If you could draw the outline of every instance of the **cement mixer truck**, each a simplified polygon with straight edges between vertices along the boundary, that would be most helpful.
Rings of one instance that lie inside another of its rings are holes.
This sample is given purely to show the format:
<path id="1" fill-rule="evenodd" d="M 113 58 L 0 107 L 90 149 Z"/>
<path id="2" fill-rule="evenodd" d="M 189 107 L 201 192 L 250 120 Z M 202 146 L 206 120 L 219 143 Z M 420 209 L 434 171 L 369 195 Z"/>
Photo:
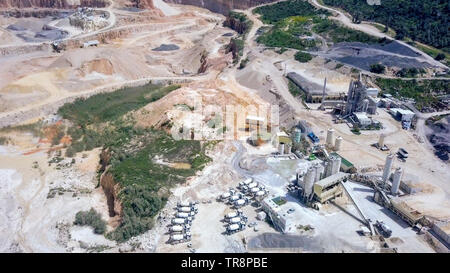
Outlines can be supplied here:
<path id="1" fill-rule="evenodd" d="M 189 213 L 191 212 L 198 213 L 198 208 L 196 206 L 193 206 L 189 207 L 179 207 L 177 208 L 178 212 L 182 212 Z"/>
<path id="2" fill-rule="evenodd" d="M 248 204 L 249 203 L 249 199 L 248 197 L 244 197 L 244 198 L 237 200 L 234 202 L 234 206 L 235 208 L 239 208 L 244 206 Z"/>
<path id="3" fill-rule="evenodd" d="M 178 212 L 175 214 L 176 218 L 187 218 L 189 217 L 194 218 L 195 214 L 195 212 Z"/>
<path id="4" fill-rule="evenodd" d="M 229 218 L 228 221 L 229 223 L 234 224 L 242 222 L 245 222 L 246 224 L 247 220 L 248 222 L 247 217 L 243 216 L 236 216 L 238 217 Z"/>
<path id="5" fill-rule="evenodd" d="M 232 218 L 237 217 L 243 215 L 243 214 L 242 210 L 237 210 L 233 212 L 231 212 L 225 215 L 224 220 L 227 221 Z"/>
<path id="6" fill-rule="evenodd" d="M 190 232 L 187 232 L 183 234 L 172 234 L 170 237 L 169 242 L 172 244 L 174 244 L 186 242 L 191 240 L 191 236 Z"/>
<path id="7" fill-rule="evenodd" d="M 190 229 L 190 225 L 186 224 L 185 226 L 179 225 L 174 225 L 169 228 L 169 231 L 172 233 L 177 233 L 188 232 Z"/>
<path id="8" fill-rule="evenodd" d="M 190 217 L 186 218 L 176 218 L 172 219 L 171 223 L 174 225 L 183 225 L 190 224 L 192 220 L 192 218 Z"/>
<path id="9" fill-rule="evenodd" d="M 226 231 L 228 235 L 230 235 L 237 232 L 244 230 L 246 226 L 245 222 L 241 222 L 236 224 L 231 224 L 227 226 Z"/>

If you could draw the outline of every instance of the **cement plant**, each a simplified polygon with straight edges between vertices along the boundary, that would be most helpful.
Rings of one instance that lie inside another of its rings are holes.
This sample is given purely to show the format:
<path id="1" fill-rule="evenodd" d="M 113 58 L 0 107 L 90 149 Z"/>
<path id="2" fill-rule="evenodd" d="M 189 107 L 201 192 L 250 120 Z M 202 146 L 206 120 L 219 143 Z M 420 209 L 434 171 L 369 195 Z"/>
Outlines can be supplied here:
<path id="1" fill-rule="evenodd" d="M 395 16 L 389 22 L 364 12 L 375 10 L 381 15 L 391 6 L 376 7 L 361 0 L 361 12 L 355 15 L 348 0 L 244 0 L 240 1 L 150 0 L 20 1 L 0 0 L 0 252 L 143 253 L 448 253 L 450 248 L 450 33 L 427 21 L 419 26 L 429 26 L 433 34 L 402 24 L 418 18 Z M 449 17 L 449 4 L 426 19 L 435 22 Z"/>

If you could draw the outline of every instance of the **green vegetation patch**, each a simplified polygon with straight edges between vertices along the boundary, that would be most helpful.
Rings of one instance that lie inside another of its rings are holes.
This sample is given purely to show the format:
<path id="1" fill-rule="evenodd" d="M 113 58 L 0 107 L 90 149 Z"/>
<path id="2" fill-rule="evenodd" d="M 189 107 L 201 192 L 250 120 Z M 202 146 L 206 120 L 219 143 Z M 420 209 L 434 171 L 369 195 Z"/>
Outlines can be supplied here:
<path id="1" fill-rule="evenodd" d="M 101 218 L 101 214 L 96 211 L 92 208 L 88 211 L 80 211 L 76 214 L 74 223 L 75 225 L 86 226 L 90 226 L 94 229 L 94 233 L 99 234 L 103 234 L 106 230 L 106 221 L 105 221 Z"/>
<path id="2" fill-rule="evenodd" d="M 113 231 L 107 234 L 108 238 L 122 242 L 145 232 L 153 226 L 154 218 L 164 206 L 169 196 L 169 189 L 177 183 L 181 183 L 201 169 L 211 160 L 205 153 L 206 147 L 211 148 L 215 143 L 202 145 L 201 141 L 189 140 L 176 140 L 163 131 L 150 128 L 138 128 L 129 112 L 137 109 L 150 102 L 157 100 L 179 86 L 170 86 L 164 87 L 152 85 L 148 85 L 140 88 L 126 88 L 110 93 L 105 93 L 64 105 L 59 112 L 74 125 L 66 130 L 72 138 L 72 144 L 67 148 L 66 155 L 70 156 L 77 152 L 88 150 L 98 147 L 103 147 L 110 155 L 109 162 L 101 162 L 110 165 L 108 171 L 121 186 L 118 196 L 122 205 L 122 219 L 120 225 Z M 92 213 L 81 213 L 78 218 L 80 223 L 85 223 Z M 189 164 L 190 168 L 177 167 L 180 162 L 182 166 Z"/>
<path id="3" fill-rule="evenodd" d="M 313 58 L 311 54 L 304 52 L 300 51 L 295 54 L 295 59 L 300 62 L 303 63 L 309 62 Z"/>
<path id="4" fill-rule="evenodd" d="M 331 14 L 326 10 L 318 9 L 310 4 L 306 1 L 300 0 L 293 0 L 289 1 L 281 2 L 271 5 L 262 6 L 254 9 L 254 13 L 262 14 L 261 19 L 264 23 L 268 24 L 272 24 L 276 23 L 285 18 L 293 16 L 310 16 L 322 14 L 327 16 Z"/>
<path id="5" fill-rule="evenodd" d="M 381 89 L 383 93 L 388 93 L 392 95 L 397 98 L 405 97 L 414 99 L 416 103 L 416 107 L 420 112 L 424 107 L 431 106 L 439 100 L 435 96 L 442 95 L 446 95 L 450 94 L 450 81 L 446 80 L 411 80 L 393 79 L 389 79 L 377 78 L 376 83 Z"/>
<path id="6" fill-rule="evenodd" d="M 317 42 L 313 36 L 313 32 L 322 36 L 333 43 L 346 42 L 379 43 L 385 41 L 369 35 L 362 32 L 347 28 L 334 21 L 327 19 L 330 14 L 328 11 L 316 8 L 306 1 L 299 1 L 295 0 L 282 2 L 272 5 L 265 6 L 255 9 L 255 12 L 261 14 L 262 21 L 269 24 L 273 24 L 272 29 L 264 33 L 257 38 L 257 42 L 265 45 L 269 47 L 290 48 L 300 50 L 309 50 L 317 47 Z"/>
<path id="7" fill-rule="evenodd" d="M 148 84 L 138 87 L 124 88 L 114 92 L 97 94 L 86 99 L 82 98 L 77 99 L 75 102 L 66 104 L 58 110 L 58 114 L 64 118 L 73 121 L 76 125 L 85 126 L 91 124 L 114 120 L 128 112 L 142 107 L 151 102 L 158 100 L 174 90 L 179 88 L 181 86 L 175 85 L 164 87 L 158 85 Z"/>
<path id="8" fill-rule="evenodd" d="M 315 20 L 316 24 L 313 27 L 313 31 L 326 37 L 334 43 L 347 42 L 359 42 L 371 44 L 386 42 L 386 39 L 380 39 L 369 35 L 363 32 L 355 30 L 345 27 L 334 21 L 326 19 L 317 18 Z"/>
<path id="9" fill-rule="evenodd" d="M 396 39 L 404 39 L 406 35 L 413 40 L 417 40 L 450 53 L 449 23 L 448 19 L 449 9 L 449 2 L 440 0 L 431 0 L 427 1 L 419 0 L 398 0 L 382 1 L 381 5 L 369 5 L 366 1 L 344 0 L 323 0 L 324 4 L 341 8 L 348 12 L 358 21 L 363 20 L 374 21 L 388 26 L 396 30 Z"/>

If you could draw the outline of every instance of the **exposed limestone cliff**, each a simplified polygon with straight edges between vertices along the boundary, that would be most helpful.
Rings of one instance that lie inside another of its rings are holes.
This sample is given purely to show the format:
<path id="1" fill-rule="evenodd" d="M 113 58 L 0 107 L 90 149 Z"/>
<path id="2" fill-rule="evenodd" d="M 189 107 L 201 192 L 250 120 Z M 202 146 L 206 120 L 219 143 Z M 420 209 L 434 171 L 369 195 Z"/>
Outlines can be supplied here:
<path id="1" fill-rule="evenodd" d="M 230 10 L 235 9 L 248 9 L 248 8 L 267 3 L 275 2 L 277 0 L 164 0 L 165 2 L 179 4 L 192 5 L 200 7 L 205 8 L 213 12 L 220 13 L 226 15 Z M 143 1 L 145 0 L 140 0 Z"/>
<path id="2" fill-rule="evenodd" d="M 99 7 L 97 8 L 105 7 L 109 4 L 109 0 L 0 0 L 0 8 L 45 8 L 68 9 L 74 8 L 82 6 L 85 7 Z"/>

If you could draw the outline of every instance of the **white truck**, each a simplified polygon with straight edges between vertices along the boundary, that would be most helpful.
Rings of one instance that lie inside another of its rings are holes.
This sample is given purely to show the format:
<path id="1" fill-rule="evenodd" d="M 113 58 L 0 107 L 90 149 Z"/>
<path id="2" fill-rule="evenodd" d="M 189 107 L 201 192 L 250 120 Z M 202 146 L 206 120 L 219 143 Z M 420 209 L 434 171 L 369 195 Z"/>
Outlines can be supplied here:
<path id="1" fill-rule="evenodd" d="M 235 224 L 231 224 L 227 226 L 226 231 L 228 235 L 244 230 L 246 225 L 245 224 L 244 222 L 242 222 Z"/>
<path id="2" fill-rule="evenodd" d="M 170 236 L 170 238 L 169 242 L 172 244 L 181 243 L 186 242 L 191 240 L 191 236 L 190 232 L 187 232 L 183 234 L 174 234 Z"/>
<path id="3" fill-rule="evenodd" d="M 238 210 L 231 212 L 225 215 L 225 217 L 224 217 L 227 222 L 230 218 L 232 218 L 237 217 L 242 215 L 243 214 L 242 210 Z"/>
<path id="4" fill-rule="evenodd" d="M 177 217 L 175 218 L 187 218 L 189 217 L 194 218 L 195 214 L 195 212 L 177 212 L 175 216 Z"/>
<path id="5" fill-rule="evenodd" d="M 174 225 L 169 228 L 169 231 L 172 233 L 177 233 L 188 232 L 190 229 L 190 224 L 189 226 L 188 224 L 184 226 L 180 225 Z"/>
<path id="6" fill-rule="evenodd" d="M 247 222 L 247 217 L 243 216 L 238 216 L 236 217 L 230 218 L 229 217 L 228 222 L 233 224 L 243 222 Z"/>
<path id="7" fill-rule="evenodd" d="M 175 218 L 171 220 L 173 221 L 171 221 L 173 225 L 179 225 L 190 224 L 190 223 L 192 220 L 192 218 L 190 217 L 186 218 Z"/>
<path id="8" fill-rule="evenodd" d="M 246 197 L 245 197 L 242 199 L 236 200 L 234 203 L 235 208 L 239 208 L 244 206 L 248 204 L 249 203 L 249 199 Z"/>
<path id="9" fill-rule="evenodd" d="M 179 207 L 177 208 L 178 212 L 183 212 L 187 213 L 192 212 L 196 213 L 198 212 L 198 208 L 196 206 L 192 206 L 190 207 Z"/>

